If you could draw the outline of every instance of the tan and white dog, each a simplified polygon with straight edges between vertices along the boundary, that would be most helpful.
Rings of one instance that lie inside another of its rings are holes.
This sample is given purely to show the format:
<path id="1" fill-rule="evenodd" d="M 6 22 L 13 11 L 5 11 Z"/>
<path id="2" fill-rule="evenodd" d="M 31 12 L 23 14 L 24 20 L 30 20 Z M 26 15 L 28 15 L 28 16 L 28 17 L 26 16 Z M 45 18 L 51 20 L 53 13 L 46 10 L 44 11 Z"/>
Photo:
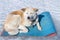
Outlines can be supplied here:
<path id="1" fill-rule="evenodd" d="M 29 30 L 25 27 L 30 27 L 31 25 L 35 25 L 36 23 L 38 30 L 41 30 L 40 23 L 39 25 L 37 14 L 38 9 L 34 8 L 21 8 L 23 9 L 19 10 L 13 12 L 8 15 L 6 20 L 4 24 L 4 30 L 8 32 L 8 34 L 12 35 L 16 35 L 18 32 L 23 33 L 27 33 Z"/>

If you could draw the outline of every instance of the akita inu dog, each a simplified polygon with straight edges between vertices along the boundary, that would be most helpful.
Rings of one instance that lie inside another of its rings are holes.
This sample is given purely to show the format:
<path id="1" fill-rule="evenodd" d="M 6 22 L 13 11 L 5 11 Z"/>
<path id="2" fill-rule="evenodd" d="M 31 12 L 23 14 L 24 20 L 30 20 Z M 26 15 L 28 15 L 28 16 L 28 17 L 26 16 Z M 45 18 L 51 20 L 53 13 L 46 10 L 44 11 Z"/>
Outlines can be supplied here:
<path id="1" fill-rule="evenodd" d="M 35 25 L 36 23 L 38 30 L 41 30 L 40 23 L 39 25 L 37 13 L 38 9 L 34 8 L 21 8 L 23 9 L 19 10 L 13 12 L 8 15 L 7 14 L 7 18 L 4 24 L 4 30 L 8 32 L 8 34 L 12 35 L 16 35 L 18 32 L 23 33 L 27 33 L 29 30 L 25 27 L 30 27 L 31 25 Z"/>

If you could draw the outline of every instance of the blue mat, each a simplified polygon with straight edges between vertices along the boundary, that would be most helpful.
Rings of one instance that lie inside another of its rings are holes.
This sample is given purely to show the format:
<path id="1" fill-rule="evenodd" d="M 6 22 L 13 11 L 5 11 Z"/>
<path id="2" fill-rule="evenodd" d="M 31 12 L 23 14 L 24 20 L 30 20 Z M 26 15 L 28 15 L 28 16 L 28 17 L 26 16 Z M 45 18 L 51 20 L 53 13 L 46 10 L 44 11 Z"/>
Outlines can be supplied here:
<path id="1" fill-rule="evenodd" d="M 16 35 L 14 36 L 46 36 L 53 33 L 56 33 L 55 27 L 53 21 L 49 12 L 45 12 L 41 13 L 39 16 L 38 14 L 39 20 L 39 22 L 42 28 L 42 30 L 40 32 L 37 28 L 35 24 L 34 27 L 27 28 L 29 29 L 29 32 L 27 33 L 19 33 Z M 8 33 L 4 31 L 2 34 L 2 36 L 8 36 L 9 34 Z"/>

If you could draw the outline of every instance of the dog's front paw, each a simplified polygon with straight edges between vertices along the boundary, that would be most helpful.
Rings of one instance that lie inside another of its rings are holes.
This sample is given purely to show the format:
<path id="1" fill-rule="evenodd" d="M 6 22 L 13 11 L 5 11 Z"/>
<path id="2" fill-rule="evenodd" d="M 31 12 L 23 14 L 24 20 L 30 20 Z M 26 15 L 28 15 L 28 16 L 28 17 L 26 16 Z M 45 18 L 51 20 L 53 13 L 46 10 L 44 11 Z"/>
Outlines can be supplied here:
<path id="1" fill-rule="evenodd" d="M 39 25 L 38 30 L 40 30 L 41 32 L 42 29 Z"/>
<path id="2" fill-rule="evenodd" d="M 21 30 L 18 32 L 23 33 L 27 33 L 29 31 L 27 30 Z"/>
<path id="3" fill-rule="evenodd" d="M 27 33 L 28 31 L 29 30 L 25 27 L 26 26 L 20 25 L 18 29 L 20 33 Z"/>
<path id="4" fill-rule="evenodd" d="M 20 31 L 20 33 L 27 33 L 29 31 Z"/>
<path id="5" fill-rule="evenodd" d="M 40 30 L 41 32 L 42 29 L 39 23 L 37 23 L 38 30 Z"/>

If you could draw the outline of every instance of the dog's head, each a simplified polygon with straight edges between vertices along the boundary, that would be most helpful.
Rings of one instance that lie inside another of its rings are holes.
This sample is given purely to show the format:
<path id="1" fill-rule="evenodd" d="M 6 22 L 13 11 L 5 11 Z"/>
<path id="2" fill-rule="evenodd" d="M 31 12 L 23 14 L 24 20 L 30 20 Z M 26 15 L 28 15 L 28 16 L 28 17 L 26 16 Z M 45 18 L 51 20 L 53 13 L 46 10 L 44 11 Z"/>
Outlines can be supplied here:
<path id="1" fill-rule="evenodd" d="M 22 8 L 24 9 L 20 9 L 24 12 L 24 17 L 29 20 L 32 21 L 36 19 L 37 15 L 37 13 L 38 9 L 36 8 Z"/>

